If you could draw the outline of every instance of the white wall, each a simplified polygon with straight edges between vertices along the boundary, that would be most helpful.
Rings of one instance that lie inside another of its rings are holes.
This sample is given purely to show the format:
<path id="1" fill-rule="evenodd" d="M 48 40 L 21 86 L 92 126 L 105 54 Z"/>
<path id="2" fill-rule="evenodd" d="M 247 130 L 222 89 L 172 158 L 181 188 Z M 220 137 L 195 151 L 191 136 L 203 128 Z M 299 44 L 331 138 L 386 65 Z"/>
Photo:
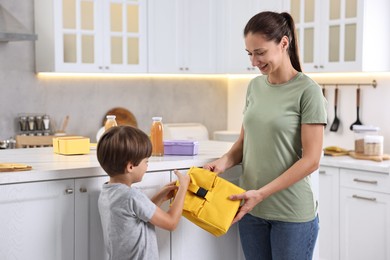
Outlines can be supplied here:
<path id="1" fill-rule="evenodd" d="M 317 74 L 309 75 L 315 80 L 320 83 L 363 83 L 371 82 L 374 78 L 379 85 L 375 88 L 368 86 L 361 86 L 360 119 L 363 124 L 377 126 L 381 129 L 380 134 L 384 136 L 384 151 L 390 154 L 390 73 L 356 73 L 354 74 Z M 349 130 L 350 125 L 356 121 L 356 86 L 339 86 L 338 117 L 340 120 L 340 125 L 337 132 L 332 132 L 329 130 L 334 118 L 334 86 L 326 86 L 326 95 L 328 102 L 328 116 L 329 124 L 326 128 L 324 146 L 336 145 L 348 149 L 354 149 L 354 137 L 353 132 Z M 242 113 L 244 106 L 247 85 L 252 77 L 230 78 L 228 84 L 228 130 L 239 130 L 242 122 Z"/>

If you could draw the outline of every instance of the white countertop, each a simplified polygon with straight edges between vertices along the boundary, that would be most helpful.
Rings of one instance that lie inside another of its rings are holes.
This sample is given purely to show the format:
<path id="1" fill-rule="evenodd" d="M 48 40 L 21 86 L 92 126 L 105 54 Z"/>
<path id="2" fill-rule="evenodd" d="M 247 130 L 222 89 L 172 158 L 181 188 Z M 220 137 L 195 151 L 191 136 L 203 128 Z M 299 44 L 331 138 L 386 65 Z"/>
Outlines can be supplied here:
<path id="1" fill-rule="evenodd" d="M 55 154 L 51 146 L 46 148 L 11 149 L 5 150 L 0 150 L 0 163 L 20 163 L 32 166 L 32 170 L 28 171 L 14 172 L 4 172 L 0 173 L 0 184 L 5 184 L 49 180 L 75 178 L 80 178 L 98 176 L 105 176 L 106 174 L 101 168 L 96 157 L 96 150 L 92 150 L 88 155 L 63 155 Z M 194 166 L 202 166 L 207 163 L 222 156 L 225 152 L 229 150 L 233 143 L 216 141 L 203 141 L 199 143 L 199 150 L 198 155 L 190 156 L 174 156 L 168 155 L 161 157 L 150 157 L 148 167 L 148 172 L 187 168 Z"/>
<path id="2" fill-rule="evenodd" d="M 384 173 L 390 174 L 390 160 L 386 160 L 381 162 L 377 162 L 369 160 L 361 160 L 355 159 L 349 156 L 324 156 L 321 160 L 321 166 L 328 166 L 335 167 L 352 169 L 368 171 Z"/>
<path id="3" fill-rule="evenodd" d="M 66 156 L 53 153 L 53 147 L 43 148 L 15 149 L 0 150 L 0 162 L 5 163 L 21 163 L 33 166 L 31 171 L 13 172 L 4 172 L 0 173 L 0 184 L 4 184 L 39 181 L 74 178 L 81 178 L 99 176 L 105 176 L 106 174 L 101 168 L 96 157 L 96 150 L 91 150 L 90 154 L 84 155 L 76 155 Z M 199 151 L 198 155 L 192 156 L 174 156 L 152 157 L 149 160 L 148 172 L 188 168 L 195 166 L 201 167 L 208 162 L 218 158 L 230 149 L 233 143 L 217 141 L 203 141 L 199 143 Z M 357 160 L 347 156 L 338 156 L 336 157 L 324 156 L 321 161 L 321 166 L 327 166 L 345 168 L 385 173 L 390 174 L 390 161 L 377 162 L 364 160 Z"/>

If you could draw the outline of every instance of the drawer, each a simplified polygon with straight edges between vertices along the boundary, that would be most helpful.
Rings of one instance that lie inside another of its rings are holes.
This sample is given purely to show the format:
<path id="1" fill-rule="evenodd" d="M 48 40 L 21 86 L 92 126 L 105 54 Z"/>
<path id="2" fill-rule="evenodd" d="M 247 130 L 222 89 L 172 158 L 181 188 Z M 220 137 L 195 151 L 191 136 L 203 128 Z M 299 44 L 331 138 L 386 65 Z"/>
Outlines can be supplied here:
<path id="1" fill-rule="evenodd" d="M 340 186 L 377 192 L 381 192 L 390 194 L 390 179 L 389 174 L 376 172 L 361 171 L 357 170 L 344 169 L 340 169 Z"/>

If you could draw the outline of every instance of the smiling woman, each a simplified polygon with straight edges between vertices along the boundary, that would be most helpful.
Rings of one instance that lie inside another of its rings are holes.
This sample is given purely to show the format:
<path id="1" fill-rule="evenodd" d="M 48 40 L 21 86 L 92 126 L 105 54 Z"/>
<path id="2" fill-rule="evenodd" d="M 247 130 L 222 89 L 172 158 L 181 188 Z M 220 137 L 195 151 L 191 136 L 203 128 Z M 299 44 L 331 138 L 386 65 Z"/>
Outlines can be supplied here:
<path id="1" fill-rule="evenodd" d="M 231 149 L 221 158 L 203 167 L 220 173 L 237 164 L 242 163 L 244 172 L 239 184 L 247 192 L 231 196 L 233 200 L 245 200 L 233 222 L 239 222 L 239 229 L 243 249 L 246 259 L 312 259 L 318 232 L 317 204 L 310 182 L 309 175 L 317 170 L 322 153 L 324 126 L 326 122 L 326 101 L 318 84 L 302 73 L 298 55 L 294 21 L 288 13 L 261 12 L 250 19 L 244 30 L 245 44 L 253 66 L 257 66 L 263 75 L 251 80 L 247 90 L 243 123 L 240 136 Z"/>

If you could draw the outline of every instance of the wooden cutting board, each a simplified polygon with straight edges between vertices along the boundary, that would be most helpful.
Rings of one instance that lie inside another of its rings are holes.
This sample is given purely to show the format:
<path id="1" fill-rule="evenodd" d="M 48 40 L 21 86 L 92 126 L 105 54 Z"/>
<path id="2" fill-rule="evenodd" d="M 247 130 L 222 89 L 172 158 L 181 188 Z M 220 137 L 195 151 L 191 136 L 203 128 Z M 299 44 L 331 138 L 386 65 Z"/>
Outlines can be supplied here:
<path id="1" fill-rule="evenodd" d="M 0 163 L 0 172 L 10 172 L 23 171 L 27 171 L 32 169 L 32 167 L 28 165 L 24 164 L 14 163 Z"/>
<path id="2" fill-rule="evenodd" d="M 331 156 L 343 156 L 348 155 L 349 152 L 348 151 L 338 152 L 334 151 L 330 151 L 324 150 L 324 155 Z"/>
<path id="3" fill-rule="evenodd" d="M 352 151 L 350 153 L 349 151 L 349 156 L 350 156 L 355 159 L 368 160 L 370 160 L 380 162 L 384 160 L 388 160 L 390 159 L 390 155 L 386 154 L 384 154 L 381 156 L 373 156 L 365 155 L 361 153 L 357 153 Z"/>

